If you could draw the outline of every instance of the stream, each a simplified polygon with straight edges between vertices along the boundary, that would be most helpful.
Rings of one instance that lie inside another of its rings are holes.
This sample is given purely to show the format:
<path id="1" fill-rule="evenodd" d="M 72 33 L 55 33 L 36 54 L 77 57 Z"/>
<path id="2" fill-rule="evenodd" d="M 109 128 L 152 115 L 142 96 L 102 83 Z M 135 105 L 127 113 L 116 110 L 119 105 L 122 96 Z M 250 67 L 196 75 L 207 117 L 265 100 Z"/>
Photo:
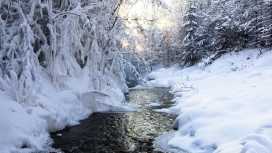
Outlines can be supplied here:
<path id="1" fill-rule="evenodd" d="M 169 93 L 165 94 L 160 100 L 159 102 L 162 106 L 148 106 L 148 104 L 156 102 L 168 89 L 164 88 L 149 88 L 147 89 L 131 89 L 129 93 L 126 96 L 127 103 L 132 104 L 137 104 L 143 106 L 135 112 L 115 113 L 97 113 L 93 114 L 84 120 L 80 121 L 81 124 L 77 126 L 68 127 L 63 130 L 53 133 L 51 133 L 51 137 L 54 141 L 53 148 L 59 149 L 64 152 L 83 153 L 83 152 L 94 153 L 104 152 L 108 153 L 137 152 L 155 152 L 160 153 L 159 149 L 154 148 L 153 143 L 157 137 L 166 132 L 172 131 L 172 124 L 177 115 L 156 112 L 152 109 L 168 108 L 173 103 L 169 101 L 173 99 L 173 95 Z M 61 133 L 61 137 L 56 136 Z"/>

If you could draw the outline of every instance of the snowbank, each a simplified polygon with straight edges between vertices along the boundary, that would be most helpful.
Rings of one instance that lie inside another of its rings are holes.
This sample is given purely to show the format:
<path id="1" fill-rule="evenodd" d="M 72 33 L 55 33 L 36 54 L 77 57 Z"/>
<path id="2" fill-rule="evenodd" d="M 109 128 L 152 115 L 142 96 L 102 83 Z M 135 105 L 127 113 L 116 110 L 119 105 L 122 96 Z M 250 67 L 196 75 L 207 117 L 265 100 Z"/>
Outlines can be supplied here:
<path id="1" fill-rule="evenodd" d="M 154 86 L 166 86 L 171 87 L 171 91 L 176 94 L 174 100 L 175 106 L 163 111 L 170 113 L 175 113 L 179 114 L 172 126 L 178 130 L 173 138 L 172 136 L 167 145 L 178 147 L 189 151 L 195 153 L 199 152 L 204 153 L 216 152 L 225 153 L 235 152 L 250 153 L 259 153 L 272 152 L 272 124 L 271 120 L 272 116 L 272 62 L 272 51 L 264 52 L 260 57 L 257 50 L 246 50 L 238 53 L 230 53 L 224 55 L 210 65 L 202 69 L 199 67 L 195 66 L 180 70 L 174 67 L 167 69 L 161 69 L 147 76 L 149 80 L 149 85 Z"/>
<path id="2" fill-rule="evenodd" d="M 58 78 L 59 87 L 57 88 L 52 84 L 51 79 L 44 71 L 40 74 L 38 86 L 35 89 L 35 100 L 31 106 L 27 106 L 16 102 L 12 96 L 3 91 L 0 90 L 0 149 L 0 153 L 19 152 L 34 152 L 47 150 L 48 151 L 52 150 L 50 146 L 52 142 L 50 138 L 49 132 L 54 132 L 62 129 L 67 126 L 71 126 L 79 124 L 79 121 L 89 116 L 92 112 L 113 111 L 132 111 L 138 108 L 135 106 L 126 106 L 123 102 L 125 101 L 123 92 L 120 89 L 113 86 L 104 87 L 105 90 L 100 91 L 90 90 L 92 86 L 88 74 L 88 70 L 83 69 L 80 76 L 74 77 L 63 76 Z"/>

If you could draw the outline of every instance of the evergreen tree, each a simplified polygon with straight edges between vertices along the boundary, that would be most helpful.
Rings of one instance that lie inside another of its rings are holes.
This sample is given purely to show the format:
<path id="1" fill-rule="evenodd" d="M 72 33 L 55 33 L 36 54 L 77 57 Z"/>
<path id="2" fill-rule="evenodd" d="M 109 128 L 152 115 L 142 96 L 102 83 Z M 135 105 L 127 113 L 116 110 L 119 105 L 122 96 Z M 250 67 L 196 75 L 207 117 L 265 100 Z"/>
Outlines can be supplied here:
<path id="1" fill-rule="evenodd" d="M 195 3 L 196 2 L 192 0 L 188 2 L 188 7 L 184 16 L 184 24 L 182 25 L 186 31 L 186 35 L 183 40 L 182 45 L 184 50 L 182 54 L 182 66 L 189 66 L 194 64 L 200 59 L 197 46 L 196 37 L 197 37 L 196 32 L 198 25 L 197 21 L 198 15 L 195 13 L 197 8 Z"/>
<path id="2" fill-rule="evenodd" d="M 260 1 L 258 1 L 258 6 L 259 10 L 258 11 L 259 13 L 257 19 L 258 17 L 257 31 L 258 35 L 257 36 L 258 44 L 263 47 L 272 47 L 272 11 L 272 1 L 268 1 L 262 0 Z"/>

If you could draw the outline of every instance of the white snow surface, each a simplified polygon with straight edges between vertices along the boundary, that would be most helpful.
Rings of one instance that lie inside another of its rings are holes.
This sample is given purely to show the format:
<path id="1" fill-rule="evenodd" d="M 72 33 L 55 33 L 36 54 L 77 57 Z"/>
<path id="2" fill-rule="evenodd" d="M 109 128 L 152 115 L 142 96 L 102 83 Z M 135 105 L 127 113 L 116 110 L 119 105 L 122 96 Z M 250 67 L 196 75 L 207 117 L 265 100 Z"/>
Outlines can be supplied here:
<path id="1" fill-rule="evenodd" d="M 155 103 L 151 103 L 146 106 L 152 106 L 150 107 L 155 106 L 160 106 L 162 105 L 156 102 Z"/>
<path id="2" fill-rule="evenodd" d="M 224 55 L 203 69 L 203 67 L 194 66 L 183 69 L 178 68 L 177 66 L 165 69 L 160 69 L 148 75 L 149 85 L 159 87 L 171 87 L 171 92 L 175 94 L 174 102 L 175 106 L 160 111 L 178 114 L 178 116 L 173 124 L 178 129 L 173 136 L 168 134 L 162 138 L 169 142 L 160 145 L 161 139 L 157 138 L 157 146 L 162 146 L 166 149 L 173 147 L 178 147 L 193 153 L 265 153 L 272 153 L 272 85 L 272 51 L 267 51 L 260 55 L 258 49 L 249 49 L 237 53 L 233 52 Z"/>
<path id="3" fill-rule="evenodd" d="M 83 69 L 80 76 L 74 77 L 63 76 L 58 78 L 59 87 L 57 88 L 52 84 L 51 79 L 47 74 L 48 73 L 42 71 L 39 78 L 38 86 L 35 87 L 35 100 L 31 106 L 26 106 L 15 101 L 12 96 L 3 91 L 0 90 L 0 149 L 0 153 L 19 152 L 34 152 L 43 151 L 50 148 L 52 141 L 50 138 L 49 132 L 54 132 L 62 129 L 68 126 L 78 125 L 80 120 L 84 119 L 94 112 L 113 111 L 136 111 L 140 106 L 126 105 L 123 103 L 125 100 L 123 92 L 118 88 L 112 87 L 105 88 L 106 90 L 99 91 L 89 90 L 91 82 L 89 82 L 88 69 Z"/>

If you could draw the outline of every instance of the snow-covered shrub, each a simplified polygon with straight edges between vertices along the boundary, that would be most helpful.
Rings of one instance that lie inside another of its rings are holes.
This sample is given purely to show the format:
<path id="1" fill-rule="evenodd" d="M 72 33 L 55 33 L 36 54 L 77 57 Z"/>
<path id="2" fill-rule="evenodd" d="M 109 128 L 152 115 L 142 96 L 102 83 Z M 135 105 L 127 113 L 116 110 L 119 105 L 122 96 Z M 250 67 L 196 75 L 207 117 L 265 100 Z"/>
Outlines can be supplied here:
<path id="1" fill-rule="evenodd" d="M 0 2 L 0 41 L 0 72 L 1 76 L 0 80 L 1 88 L 13 95 L 19 103 L 23 103 L 30 106 L 34 99 L 34 89 L 39 81 L 39 72 L 46 70 L 49 74 L 56 89 L 61 90 L 60 81 L 61 76 L 77 77 L 81 75 L 81 69 L 89 69 L 89 74 L 90 90 L 102 90 L 109 87 L 116 87 L 126 91 L 125 76 L 123 69 L 122 55 L 119 52 L 117 44 L 116 46 L 118 31 L 114 27 L 112 22 L 117 15 L 114 11 L 114 1 L 101 2 L 93 1 L 85 1 L 87 2 L 65 0 L 61 1 L 57 0 L 34 0 L 26 1 L 22 0 L 14 1 L 4 0 Z"/>

